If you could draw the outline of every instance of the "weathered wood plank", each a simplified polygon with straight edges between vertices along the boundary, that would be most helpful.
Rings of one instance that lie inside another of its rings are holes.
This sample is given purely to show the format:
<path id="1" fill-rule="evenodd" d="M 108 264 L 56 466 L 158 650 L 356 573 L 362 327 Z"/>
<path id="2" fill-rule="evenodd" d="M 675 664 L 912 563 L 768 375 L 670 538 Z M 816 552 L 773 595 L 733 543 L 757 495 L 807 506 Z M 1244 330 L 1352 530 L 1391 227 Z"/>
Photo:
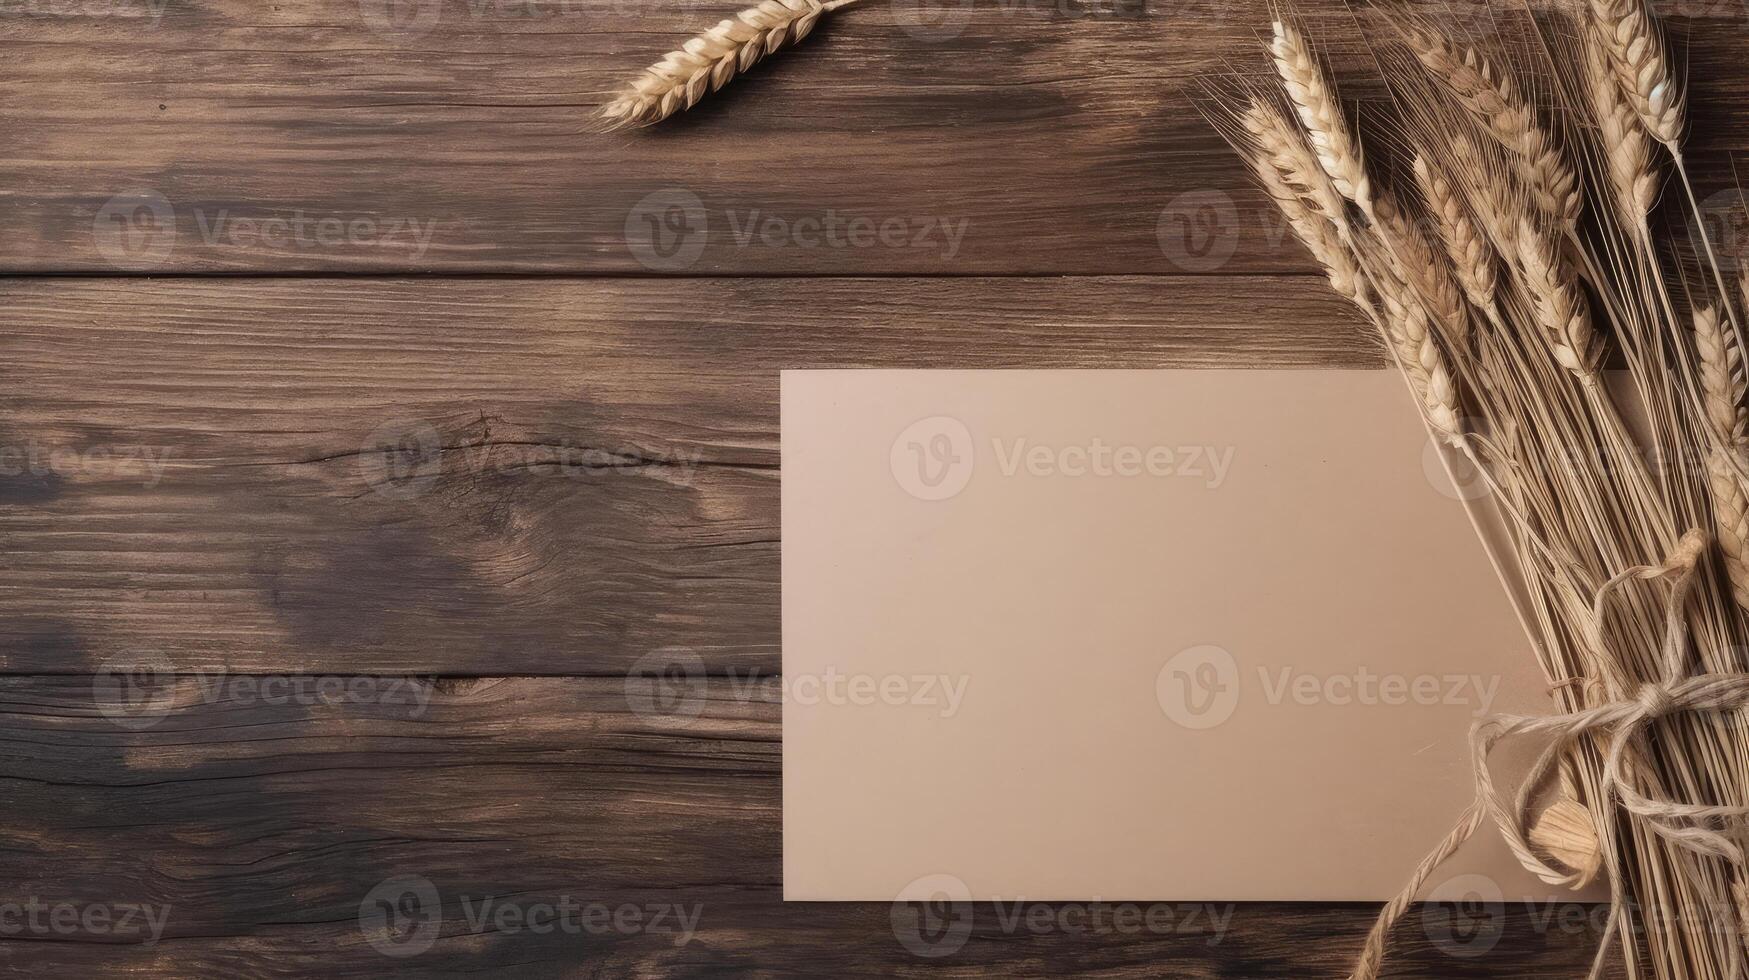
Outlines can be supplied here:
<path id="1" fill-rule="evenodd" d="M 1093 368 L 1191 366 L 1378 366 L 1361 327 L 1319 279 L 1184 278 L 1180 279 L 726 280 L 5 280 L 0 287 L 10 324 L 0 339 L 0 553 L 0 671 L 90 673 L 113 659 L 162 658 L 178 668 L 485 674 L 614 674 L 663 646 L 693 647 L 711 666 L 778 669 L 778 371 L 804 367 Z"/>
<path id="2" fill-rule="evenodd" d="M 4 6 L 8 56 L 0 66 L 0 269 L 19 271 L 569 271 L 618 274 L 1137 274 L 1306 272 L 1310 265 L 1193 106 L 1197 75 L 1260 63 L 1256 36 L 1268 23 L 1265 0 L 914 0 L 865 4 L 830 17 L 805 47 L 760 66 L 721 97 L 656 132 L 604 135 L 587 132 L 588 112 L 619 84 L 675 43 L 741 5 L 741 0 L 321 0 L 273 5 L 243 0 L 11 0 Z M 1737 0 L 1679 0 L 1666 6 L 1688 53 L 1694 122 L 1692 156 L 1706 191 L 1730 184 L 1725 150 L 1749 148 L 1742 63 L 1749 54 L 1749 11 Z M 1315 0 L 1306 9 L 1347 75 L 1371 74 L 1348 4 Z M 1471 0 L 1450 0 L 1470 30 L 1492 23 Z"/>
<path id="3" fill-rule="evenodd" d="M 487 678 L 420 685 L 413 694 L 371 678 L 336 678 L 324 701 L 321 686 L 252 688 L 262 678 L 180 676 L 131 691 L 105 677 L 0 677 L 0 780 L 8 803 L 0 839 L 7 856 L 0 908 L 0 967 L 20 975 L 377 976 L 400 965 L 430 977 L 514 970 L 516 976 L 1048 976 L 1251 978 L 1339 976 L 1365 933 L 1372 907 L 1135 902 L 1137 910 L 1025 902 L 956 907 L 781 903 L 779 691 L 776 678 L 711 679 L 652 710 L 621 679 Z M 1574 974 L 1588 961 L 1600 914 L 1588 905 L 1549 910 L 1514 906 L 1410 916 L 1390 977 L 1527 978 Z M 416 927 L 392 937 L 371 898 L 397 878 L 427 882 L 442 912 L 427 946 Z M 88 908 L 151 910 L 157 942 L 142 916 L 135 932 L 83 925 Z M 521 916 L 564 909 L 567 896 L 576 912 L 537 932 Z M 1493 954 L 1483 959 L 1454 955 L 1499 928 Z M 7 911 L 36 899 L 41 927 Z M 78 909 L 77 925 L 53 925 L 57 907 Z M 620 926 L 594 909 L 631 909 Z"/>

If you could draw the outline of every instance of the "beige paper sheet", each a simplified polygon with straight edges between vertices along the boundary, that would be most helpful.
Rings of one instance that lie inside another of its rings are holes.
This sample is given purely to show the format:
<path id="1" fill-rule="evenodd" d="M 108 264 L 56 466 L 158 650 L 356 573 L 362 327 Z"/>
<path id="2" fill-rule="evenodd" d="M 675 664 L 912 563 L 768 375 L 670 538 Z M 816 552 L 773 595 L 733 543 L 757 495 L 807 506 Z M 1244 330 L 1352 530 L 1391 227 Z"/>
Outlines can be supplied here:
<path id="1" fill-rule="evenodd" d="M 1488 710 L 1549 711 L 1542 675 L 1464 511 L 1442 469 L 1394 371 L 1255 371 L 1110 372 L 786 371 L 782 380 L 784 891 L 789 900 L 887 900 L 939 896 L 944 879 L 976 900 L 1384 900 L 1450 826 L 1471 794 L 1464 739 L 1472 719 Z M 1556 897 L 1517 865 L 1491 828 L 1437 875 L 1429 893 L 1517 901 Z"/>

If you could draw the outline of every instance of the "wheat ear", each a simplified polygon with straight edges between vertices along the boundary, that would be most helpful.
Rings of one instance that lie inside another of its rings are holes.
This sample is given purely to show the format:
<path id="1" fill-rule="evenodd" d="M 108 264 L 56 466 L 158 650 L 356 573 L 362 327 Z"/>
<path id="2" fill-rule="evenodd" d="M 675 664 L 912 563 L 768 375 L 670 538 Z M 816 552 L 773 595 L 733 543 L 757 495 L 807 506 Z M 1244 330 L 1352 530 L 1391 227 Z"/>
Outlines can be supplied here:
<path id="1" fill-rule="evenodd" d="M 652 125 L 696 105 L 703 97 L 724 87 L 740 72 L 745 72 L 767 56 L 808 36 L 822 14 L 847 6 L 857 0 L 763 0 L 688 41 L 643 72 L 616 97 L 598 110 L 598 117 L 611 129 Z"/>
<path id="2" fill-rule="evenodd" d="M 1435 31 L 1408 25 L 1401 30 L 1409 49 L 1427 70 L 1445 83 L 1454 96 L 1495 138 L 1518 155 L 1519 168 L 1535 203 L 1545 214 L 1571 225 L 1578 220 L 1583 204 L 1577 174 L 1562 155 L 1551 133 L 1539 123 L 1535 110 L 1524 98 L 1511 78 L 1473 47 L 1460 49 Z"/>
<path id="3" fill-rule="evenodd" d="M 1370 313 L 1370 299 L 1363 272 L 1343 236 L 1347 228 L 1342 199 L 1292 124 L 1273 104 L 1254 97 L 1236 117 L 1253 144 L 1248 158 L 1265 193 L 1279 206 L 1293 231 L 1324 268 L 1334 290 Z"/>
<path id="4" fill-rule="evenodd" d="M 1661 143 L 1674 147 L 1680 141 L 1685 121 L 1684 95 L 1674 76 L 1661 34 L 1641 0 L 1591 0 L 1591 9 L 1604 46 L 1610 55 L 1622 89 L 1648 131 Z"/>
<path id="5" fill-rule="evenodd" d="M 1749 608 L 1749 498 L 1741 468 L 1749 442 L 1749 416 L 1744 407 L 1746 389 L 1744 357 L 1733 332 L 1724 329 L 1717 309 L 1709 306 L 1697 308 L 1692 318 L 1704 409 L 1717 445 L 1708 455 L 1708 475 L 1713 497 L 1715 530 L 1734 597 L 1744 608 Z"/>
<path id="6" fill-rule="evenodd" d="M 1388 251 L 1392 269 L 1396 276 L 1415 291 L 1427 305 L 1427 312 L 1446 327 L 1448 334 L 1455 343 L 1465 343 L 1468 330 L 1468 315 L 1452 274 L 1451 266 L 1444 256 L 1435 250 L 1418 225 L 1410 219 L 1389 193 L 1381 193 L 1375 199 L 1375 226 Z"/>
<path id="7" fill-rule="evenodd" d="M 1583 39 L 1586 90 L 1598 127 L 1600 148 L 1605 158 L 1618 207 L 1631 228 L 1644 230 L 1647 216 L 1656 202 L 1660 184 L 1647 131 L 1640 123 L 1619 82 L 1610 53 L 1598 30 L 1580 31 Z"/>
<path id="8" fill-rule="evenodd" d="M 1461 447 L 1465 444 L 1458 401 L 1457 386 L 1426 309 L 1410 295 L 1412 291 L 1399 281 L 1395 285 L 1405 287 L 1399 290 L 1388 285 L 1380 287 L 1389 339 L 1396 351 L 1398 362 L 1422 404 L 1429 423 L 1452 445 Z"/>
<path id="9" fill-rule="evenodd" d="M 1745 411 L 1744 402 L 1746 391 L 1744 358 L 1733 334 L 1723 329 L 1718 310 L 1713 306 L 1697 308 L 1693 315 L 1695 343 L 1699 358 L 1700 380 L 1707 417 L 1719 442 L 1732 450 L 1749 445 L 1749 415 Z"/>
<path id="10" fill-rule="evenodd" d="M 1498 283 L 1496 255 L 1462 199 L 1446 177 L 1424 154 L 1417 153 L 1413 162 L 1413 170 L 1418 184 L 1433 213 L 1442 240 L 1451 259 L 1457 282 L 1472 305 L 1481 310 L 1492 309 Z"/>
<path id="11" fill-rule="evenodd" d="M 1352 131 L 1328 76 L 1302 33 L 1293 25 L 1280 18 L 1274 20 L 1271 56 L 1319 161 L 1340 193 L 1370 215 L 1374 198 L 1359 142 Z"/>
<path id="12" fill-rule="evenodd" d="M 1590 383 L 1595 383 L 1603 355 L 1603 343 L 1593 324 L 1587 300 L 1575 284 L 1577 277 L 1567 267 L 1556 242 L 1528 218 L 1522 218 L 1517 237 L 1519 266 L 1525 277 L 1536 320 L 1546 333 L 1558 363 Z"/>

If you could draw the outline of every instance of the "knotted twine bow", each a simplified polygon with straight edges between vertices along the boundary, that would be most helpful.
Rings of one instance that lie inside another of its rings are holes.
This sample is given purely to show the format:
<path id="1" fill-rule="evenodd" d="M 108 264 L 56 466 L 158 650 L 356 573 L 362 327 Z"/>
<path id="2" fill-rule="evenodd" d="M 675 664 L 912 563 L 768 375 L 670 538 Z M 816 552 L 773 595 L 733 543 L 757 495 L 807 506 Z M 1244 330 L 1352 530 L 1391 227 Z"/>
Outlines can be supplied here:
<path id="1" fill-rule="evenodd" d="M 1578 888 L 1588 883 L 1594 871 L 1552 867 L 1537 854 L 1528 835 L 1535 801 L 1555 776 L 1564 753 L 1584 735 L 1614 733 L 1603 772 L 1602 799 L 1593 804 L 1597 812 L 1604 812 L 1614 799 L 1652 831 L 1695 855 L 1726 859 L 1742 866 L 1743 847 L 1717 826 L 1749 818 L 1749 806 L 1712 806 L 1657 800 L 1642 794 L 1631 777 L 1628 748 L 1642 742 L 1651 724 L 1674 713 L 1749 707 L 1749 673 L 1687 675 L 1687 622 L 1683 610 L 1708 538 L 1698 530 L 1689 531 L 1662 565 L 1630 568 L 1606 582 L 1594 596 L 1593 620 L 1601 625 L 1607 593 L 1631 580 L 1672 580 L 1666 607 L 1661 680 L 1641 686 L 1634 697 L 1565 714 L 1546 716 L 1496 714 L 1477 720 L 1470 733 L 1476 796 L 1453 830 L 1417 867 L 1407 885 L 1380 913 L 1350 980 L 1375 980 L 1382 963 L 1386 938 L 1435 870 L 1475 834 L 1490 816 L 1520 863 L 1547 883 Z M 1502 740 L 1536 734 L 1554 736 L 1509 806 L 1493 782 L 1487 760 Z M 1602 832 L 1598 836 L 1611 887 L 1611 912 L 1589 978 L 1601 978 L 1626 904 L 1622 876 L 1614 843 Z M 1742 977 L 1743 942 L 1732 937 L 1729 977 Z M 1714 891 L 1720 909 L 1730 904 L 1722 889 L 1696 884 Z"/>

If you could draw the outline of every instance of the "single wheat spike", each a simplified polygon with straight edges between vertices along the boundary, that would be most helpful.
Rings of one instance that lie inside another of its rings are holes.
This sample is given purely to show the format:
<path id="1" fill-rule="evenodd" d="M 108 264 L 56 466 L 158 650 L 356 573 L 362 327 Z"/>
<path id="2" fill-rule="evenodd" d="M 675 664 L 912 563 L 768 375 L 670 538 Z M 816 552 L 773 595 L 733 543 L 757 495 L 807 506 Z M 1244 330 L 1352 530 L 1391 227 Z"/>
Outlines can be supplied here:
<path id="1" fill-rule="evenodd" d="M 1705 306 L 1696 309 L 1693 315 L 1695 343 L 1699 357 L 1700 379 L 1707 417 L 1719 442 L 1731 450 L 1749 446 L 1749 418 L 1744 405 L 1746 390 L 1744 356 L 1736 341 L 1734 332 L 1724 329 L 1717 307 Z"/>
<path id="2" fill-rule="evenodd" d="M 1425 308 L 1413 297 L 1405 284 L 1399 283 L 1380 287 L 1385 313 L 1385 326 L 1400 365 L 1422 403 L 1428 421 L 1436 431 L 1455 447 L 1464 443 L 1456 383 Z"/>
<path id="3" fill-rule="evenodd" d="M 1424 155 L 1418 153 L 1412 164 L 1418 184 L 1434 215 L 1441 238 L 1451 259 L 1458 283 L 1471 303 L 1480 310 L 1492 309 L 1497 283 L 1497 263 L 1495 253 L 1471 215 L 1467 206 L 1440 169 L 1436 168 Z"/>
<path id="4" fill-rule="evenodd" d="M 1717 448 L 1708 455 L 1708 473 L 1714 509 L 1714 524 L 1723 561 L 1735 600 L 1745 609 L 1749 609 L 1749 501 L 1741 471 L 1742 459 L 1740 455 L 1735 460 L 1727 450 Z"/>
<path id="5" fill-rule="evenodd" d="M 1338 231 L 1346 231 L 1348 226 L 1345 201 L 1294 123 L 1289 120 L 1275 103 L 1254 97 L 1237 116 L 1240 125 L 1252 141 L 1255 150 L 1294 194 L 1301 204 L 1335 225 Z"/>
<path id="6" fill-rule="evenodd" d="M 1512 79 L 1472 46 L 1461 49 L 1436 32 L 1410 25 L 1402 30 L 1409 48 L 1428 71 L 1444 82 L 1448 89 L 1495 138 L 1518 155 L 1521 173 L 1535 203 L 1545 214 L 1571 225 L 1579 219 L 1582 203 L 1577 174 L 1563 156 L 1550 132 L 1541 125 L 1533 107 L 1524 99 Z"/>
<path id="7" fill-rule="evenodd" d="M 1631 228 L 1642 228 L 1658 196 L 1659 180 L 1647 131 L 1639 122 L 1634 107 L 1630 105 L 1620 84 L 1609 52 L 1597 30 L 1585 29 L 1580 32 L 1583 39 L 1586 89 L 1599 129 L 1599 142 L 1607 163 L 1612 187 L 1619 207 Z"/>
<path id="8" fill-rule="evenodd" d="M 1464 190 L 1474 205 L 1476 213 L 1500 254 L 1509 255 L 1516 253 L 1517 220 L 1515 216 L 1523 213 L 1516 190 L 1504 167 L 1497 162 L 1501 156 L 1499 152 L 1479 146 L 1461 132 L 1450 137 L 1450 148 L 1454 164 L 1462 175 Z"/>
<path id="9" fill-rule="evenodd" d="M 739 73 L 747 71 L 766 56 L 804 39 L 813 29 L 822 14 L 848 5 L 856 0 L 762 0 L 757 5 L 744 10 L 691 39 L 643 72 L 616 98 L 600 108 L 598 115 L 610 129 L 652 125 L 696 105 L 703 97 L 724 87 Z"/>
<path id="10" fill-rule="evenodd" d="M 1468 316 L 1448 262 L 1444 255 L 1434 249 L 1416 223 L 1410 220 L 1390 194 L 1378 194 L 1374 206 L 1377 229 L 1388 250 L 1395 273 L 1414 290 L 1427 305 L 1427 312 L 1445 327 L 1455 343 L 1464 343 L 1468 330 Z"/>
<path id="11" fill-rule="evenodd" d="M 1290 23 L 1277 19 L 1273 25 L 1272 58 L 1320 163 L 1340 193 L 1370 214 L 1372 206 L 1372 192 L 1359 141 L 1352 131 L 1328 76 L 1302 33 Z"/>
<path id="12" fill-rule="evenodd" d="M 1742 467 L 1749 462 L 1749 413 L 1745 409 L 1745 394 L 1749 392 L 1743 354 L 1736 340 L 1735 332 L 1724 328 L 1717 308 L 1706 306 L 1694 310 L 1694 333 L 1703 403 L 1716 445 L 1708 455 L 1708 473 L 1713 499 L 1715 528 L 1733 594 L 1739 604 L 1749 609 L 1749 492 Z"/>
<path id="13" fill-rule="evenodd" d="M 1685 120 L 1684 94 L 1674 75 L 1662 36 L 1642 0 L 1591 0 L 1590 6 L 1604 45 L 1610 55 L 1622 89 L 1647 130 L 1661 143 L 1674 147 L 1680 140 Z"/>
<path id="14" fill-rule="evenodd" d="M 1295 235 L 1321 264 L 1334 290 L 1364 310 L 1370 310 L 1370 298 L 1365 278 L 1351 249 L 1343 240 L 1335 224 L 1316 210 L 1305 188 L 1297 183 L 1293 173 L 1283 170 L 1280 161 L 1284 157 L 1259 147 L 1248 157 L 1264 191 L 1279 207 Z M 1252 123 L 1247 112 L 1243 118 L 1248 129 Z"/>
<path id="15" fill-rule="evenodd" d="M 1577 277 L 1562 259 L 1558 243 L 1528 218 L 1521 218 L 1517 237 L 1519 266 L 1527 281 L 1527 289 L 1538 323 L 1545 330 L 1558 363 L 1590 382 L 1595 382 L 1603 356 L 1603 343 L 1594 326 L 1587 301 L 1575 284 Z"/>

